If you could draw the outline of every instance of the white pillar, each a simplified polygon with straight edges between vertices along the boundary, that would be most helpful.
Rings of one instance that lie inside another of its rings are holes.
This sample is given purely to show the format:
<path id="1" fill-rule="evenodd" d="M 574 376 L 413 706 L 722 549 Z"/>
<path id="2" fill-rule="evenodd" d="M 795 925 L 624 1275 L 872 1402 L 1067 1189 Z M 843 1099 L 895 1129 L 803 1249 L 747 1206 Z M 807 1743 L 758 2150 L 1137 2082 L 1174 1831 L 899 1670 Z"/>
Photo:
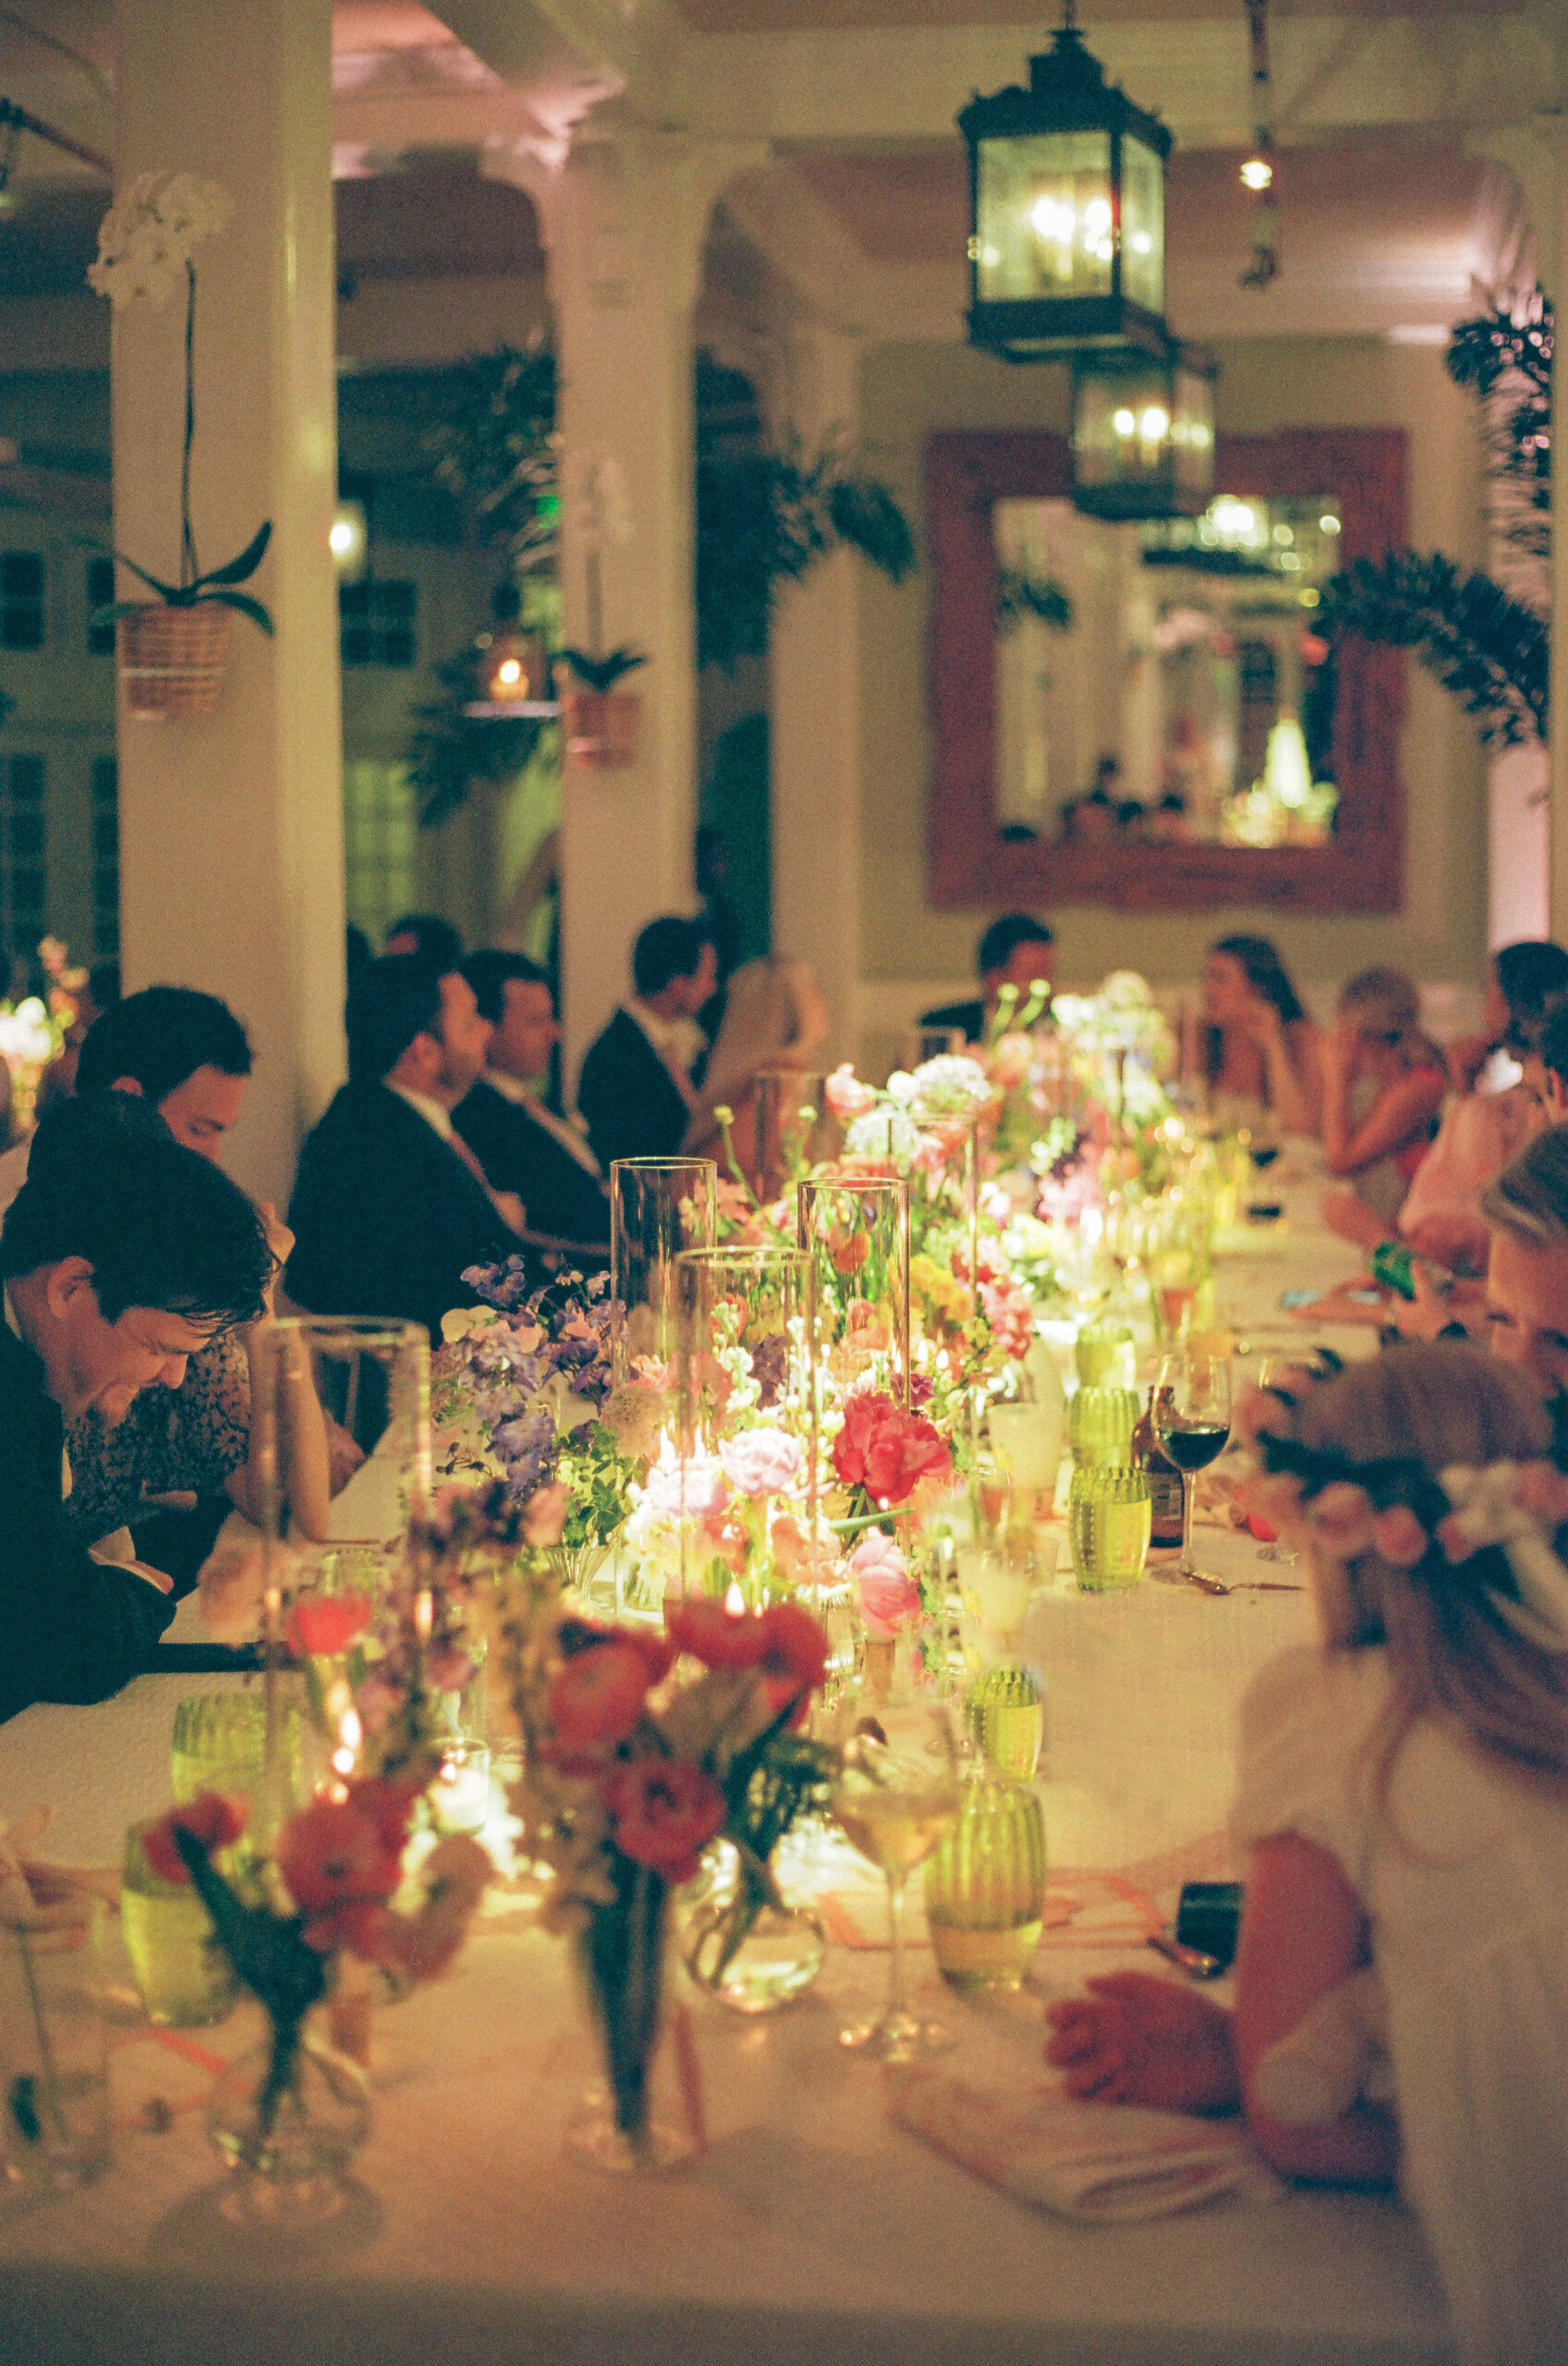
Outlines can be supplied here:
<path id="1" fill-rule="evenodd" d="M 492 158 L 488 169 L 518 179 L 534 200 L 546 249 L 555 324 L 564 491 L 561 548 L 565 642 L 582 648 L 590 641 L 589 544 L 582 495 L 589 473 L 607 464 L 624 494 L 624 520 L 611 514 L 598 543 L 604 648 L 632 645 L 650 661 L 623 685 L 642 699 L 638 755 L 630 767 L 596 771 L 568 762 L 564 769 L 561 854 L 563 1003 L 567 1078 L 574 1079 L 584 1051 L 628 989 L 630 944 L 648 920 L 694 909 L 693 848 L 696 811 L 696 687 L 693 538 L 695 448 L 692 325 L 708 220 L 714 196 L 752 152 L 647 130 L 581 140 L 560 174 L 544 173 L 529 158 Z"/>
<path id="2" fill-rule="evenodd" d="M 1568 367 L 1554 368 L 1550 675 L 1552 689 L 1550 763 L 1551 935 L 1560 943 L 1568 943 L 1568 461 L 1563 427 L 1568 419 Z M 1555 128 L 1557 153 L 1556 216 L 1551 239 L 1541 239 L 1542 274 L 1556 306 L 1560 335 L 1568 306 L 1568 138 L 1560 120 Z"/>
<path id="3" fill-rule="evenodd" d="M 859 557 L 843 549 L 818 563 L 801 583 L 785 587 L 775 608 L 770 644 L 770 754 L 772 798 L 772 945 L 779 957 L 808 962 L 823 990 L 833 1020 L 828 1054 L 832 1061 L 858 1057 L 861 957 L 861 813 Z M 794 334 L 776 397 L 784 415 L 772 421 L 775 431 L 793 424 L 810 449 L 833 430 L 851 439 L 858 429 L 860 339 L 828 327 L 804 327 Z"/>
<path id="4" fill-rule="evenodd" d="M 208 722 L 119 722 L 122 947 L 128 987 L 176 982 L 222 994 L 250 1030 L 257 1067 L 231 1165 L 257 1195 L 286 1201 L 299 1137 L 341 1077 L 344 933 L 341 734 L 335 587 L 328 541 L 336 482 L 334 226 L 331 173 L 331 0 L 118 0 L 117 187 L 140 172 L 178 167 L 224 184 L 235 204 L 227 230 L 199 250 L 192 519 L 204 568 L 237 555 L 265 518 L 273 521 L 272 551 L 249 588 L 273 613 L 274 641 L 237 616 L 219 712 Z M 177 574 L 183 317 L 177 300 L 162 312 L 139 303 L 115 315 L 112 348 L 115 545 L 165 579 Z"/>

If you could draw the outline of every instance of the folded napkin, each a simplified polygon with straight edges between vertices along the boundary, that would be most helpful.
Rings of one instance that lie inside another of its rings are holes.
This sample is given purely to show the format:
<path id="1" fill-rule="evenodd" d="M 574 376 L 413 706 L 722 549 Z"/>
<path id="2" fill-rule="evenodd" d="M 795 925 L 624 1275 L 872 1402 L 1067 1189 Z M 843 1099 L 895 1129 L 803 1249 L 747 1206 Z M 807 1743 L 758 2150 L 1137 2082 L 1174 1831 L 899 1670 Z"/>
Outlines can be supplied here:
<path id="1" fill-rule="evenodd" d="M 1251 2150 L 1240 2123 L 1209 2121 L 1136 2107 L 1077 2103 L 1047 2087 L 1026 2092 L 979 2086 L 942 2070 L 917 2067 L 892 2074 L 890 2111 L 895 2122 L 968 2169 L 1028 2204 L 1079 2224 L 1110 2225 L 1175 2214 L 1225 2196 L 1259 2202 L 1279 2200 L 1285 2189 Z"/>

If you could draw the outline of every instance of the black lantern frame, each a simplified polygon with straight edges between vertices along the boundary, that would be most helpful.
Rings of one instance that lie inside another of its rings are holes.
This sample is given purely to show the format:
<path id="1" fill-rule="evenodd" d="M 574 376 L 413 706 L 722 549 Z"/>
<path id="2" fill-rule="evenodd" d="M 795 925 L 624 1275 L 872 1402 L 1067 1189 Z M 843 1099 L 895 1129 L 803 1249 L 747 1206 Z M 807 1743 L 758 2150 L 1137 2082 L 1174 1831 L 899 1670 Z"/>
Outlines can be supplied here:
<path id="1" fill-rule="evenodd" d="M 957 118 L 970 159 L 970 342 L 1015 362 L 1063 360 L 1088 353 L 1140 350 L 1159 355 L 1170 341 L 1164 315 L 1164 173 L 1173 136 L 1157 117 L 1133 104 L 1086 48 L 1070 13 L 1048 53 L 1030 59 L 1030 83 L 974 99 Z"/>
<path id="2" fill-rule="evenodd" d="M 1083 513 L 1117 522 L 1203 515 L 1213 499 L 1215 459 L 1213 388 L 1218 364 L 1208 352 L 1168 337 L 1163 352 L 1155 355 L 1135 350 L 1080 358 L 1074 369 L 1072 438 L 1073 503 Z"/>

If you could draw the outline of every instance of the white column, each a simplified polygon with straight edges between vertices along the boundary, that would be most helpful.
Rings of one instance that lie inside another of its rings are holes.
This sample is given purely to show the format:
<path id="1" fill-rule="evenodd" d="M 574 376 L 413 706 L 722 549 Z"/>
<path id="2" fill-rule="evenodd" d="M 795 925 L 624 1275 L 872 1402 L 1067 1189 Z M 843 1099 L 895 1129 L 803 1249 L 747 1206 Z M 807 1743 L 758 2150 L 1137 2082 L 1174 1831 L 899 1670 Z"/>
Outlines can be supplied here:
<path id="1" fill-rule="evenodd" d="M 1550 863 L 1551 936 L 1560 943 L 1568 943 L 1568 459 L 1563 428 L 1568 420 L 1568 367 L 1554 368 L 1550 675 L 1552 689 L 1550 762 Z M 1540 240 L 1543 278 L 1555 303 L 1561 335 L 1568 285 L 1568 137 L 1559 121 L 1555 128 L 1557 156 L 1556 213 L 1551 238 Z"/>
<path id="2" fill-rule="evenodd" d="M 562 971 L 566 1072 L 573 1080 L 586 1047 L 629 989 L 629 952 L 635 934 L 654 916 L 692 910 L 696 782 L 696 687 L 693 542 L 695 456 L 692 325 L 708 220 L 714 196 L 751 152 L 637 129 L 580 141 L 559 175 L 542 173 L 529 158 L 492 159 L 489 169 L 517 178 L 534 199 L 547 251 L 555 323 L 564 491 L 561 560 L 566 644 L 584 648 L 590 640 L 589 543 L 581 494 L 590 471 L 609 470 L 624 494 L 624 518 L 612 512 L 597 544 L 604 648 L 632 645 L 650 661 L 623 685 L 642 699 L 639 750 L 632 766 L 599 771 L 566 762 L 562 787 Z"/>
<path id="3" fill-rule="evenodd" d="M 785 588 L 774 611 L 770 648 L 770 752 L 772 796 L 772 944 L 776 955 L 809 963 L 822 987 L 833 1018 L 828 1055 L 833 1062 L 858 1056 L 861 953 L 861 813 L 859 557 L 843 549 L 817 564 L 802 582 Z M 833 430 L 852 438 L 858 426 L 860 341 L 854 334 L 808 326 L 794 334 L 776 397 L 784 413 L 773 427 L 795 426 L 809 449 Z"/>
<path id="4" fill-rule="evenodd" d="M 287 1197 L 298 1140 L 341 1077 L 344 933 L 341 734 L 335 589 L 328 540 L 336 481 L 334 221 L 331 174 L 331 0 L 118 0 L 117 169 L 120 189 L 139 172 L 177 167 L 223 183 L 235 203 L 228 229 L 199 250 L 193 521 L 203 568 L 237 555 L 265 518 L 273 521 L 272 551 L 249 588 L 273 613 L 275 640 L 236 616 L 220 709 L 208 722 L 119 722 L 122 947 L 128 987 L 176 982 L 222 994 L 250 1030 L 257 1067 L 231 1165 L 249 1189 L 281 1204 Z M 116 314 L 112 343 L 115 544 L 164 579 L 177 575 L 183 317 L 174 302 L 163 312 L 138 303 Z"/>

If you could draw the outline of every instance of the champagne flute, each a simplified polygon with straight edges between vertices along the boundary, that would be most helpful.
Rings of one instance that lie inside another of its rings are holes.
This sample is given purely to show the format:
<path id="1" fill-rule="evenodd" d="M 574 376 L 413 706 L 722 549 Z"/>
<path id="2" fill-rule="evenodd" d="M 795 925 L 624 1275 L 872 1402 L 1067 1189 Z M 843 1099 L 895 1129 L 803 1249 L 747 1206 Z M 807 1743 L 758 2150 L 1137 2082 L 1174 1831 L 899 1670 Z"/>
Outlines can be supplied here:
<path id="1" fill-rule="evenodd" d="M 839 1824 L 858 1853 L 883 1873 L 887 1887 L 891 1953 L 888 1995 L 881 2016 L 840 2031 L 841 2044 L 885 2061 L 906 2062 L 946 2050 L 954 2038 L 941 2024 L 921 2020 L 907 2006 L 902 1938 L 902 1904 L 907 1876 L 956 1824 L 959 1802 L 956 1744 L 950 1712 L 931 1695 L 895 1704 L 861 1694 L 858 1719 L 845 1744 L 833 1806 Z"/>
<path id="2" fill-rule="evenodd" d="M 1155 1428 L 1162 1449 L 1185 1474 L 1184 1533 L 1179 1569 L 1185 1579 L 1212 1590 L 1216 1581 L 1203 1577 L 1193 1564 L 1192 1541 L 1196 1475 L 1220 1457 L 1229 1439 L 1231 1417 L 1231 1375 L 1229 1359 L 1191 1348 L 1179 1348 L 1163 1358 L 1155 1387 Z"/>

